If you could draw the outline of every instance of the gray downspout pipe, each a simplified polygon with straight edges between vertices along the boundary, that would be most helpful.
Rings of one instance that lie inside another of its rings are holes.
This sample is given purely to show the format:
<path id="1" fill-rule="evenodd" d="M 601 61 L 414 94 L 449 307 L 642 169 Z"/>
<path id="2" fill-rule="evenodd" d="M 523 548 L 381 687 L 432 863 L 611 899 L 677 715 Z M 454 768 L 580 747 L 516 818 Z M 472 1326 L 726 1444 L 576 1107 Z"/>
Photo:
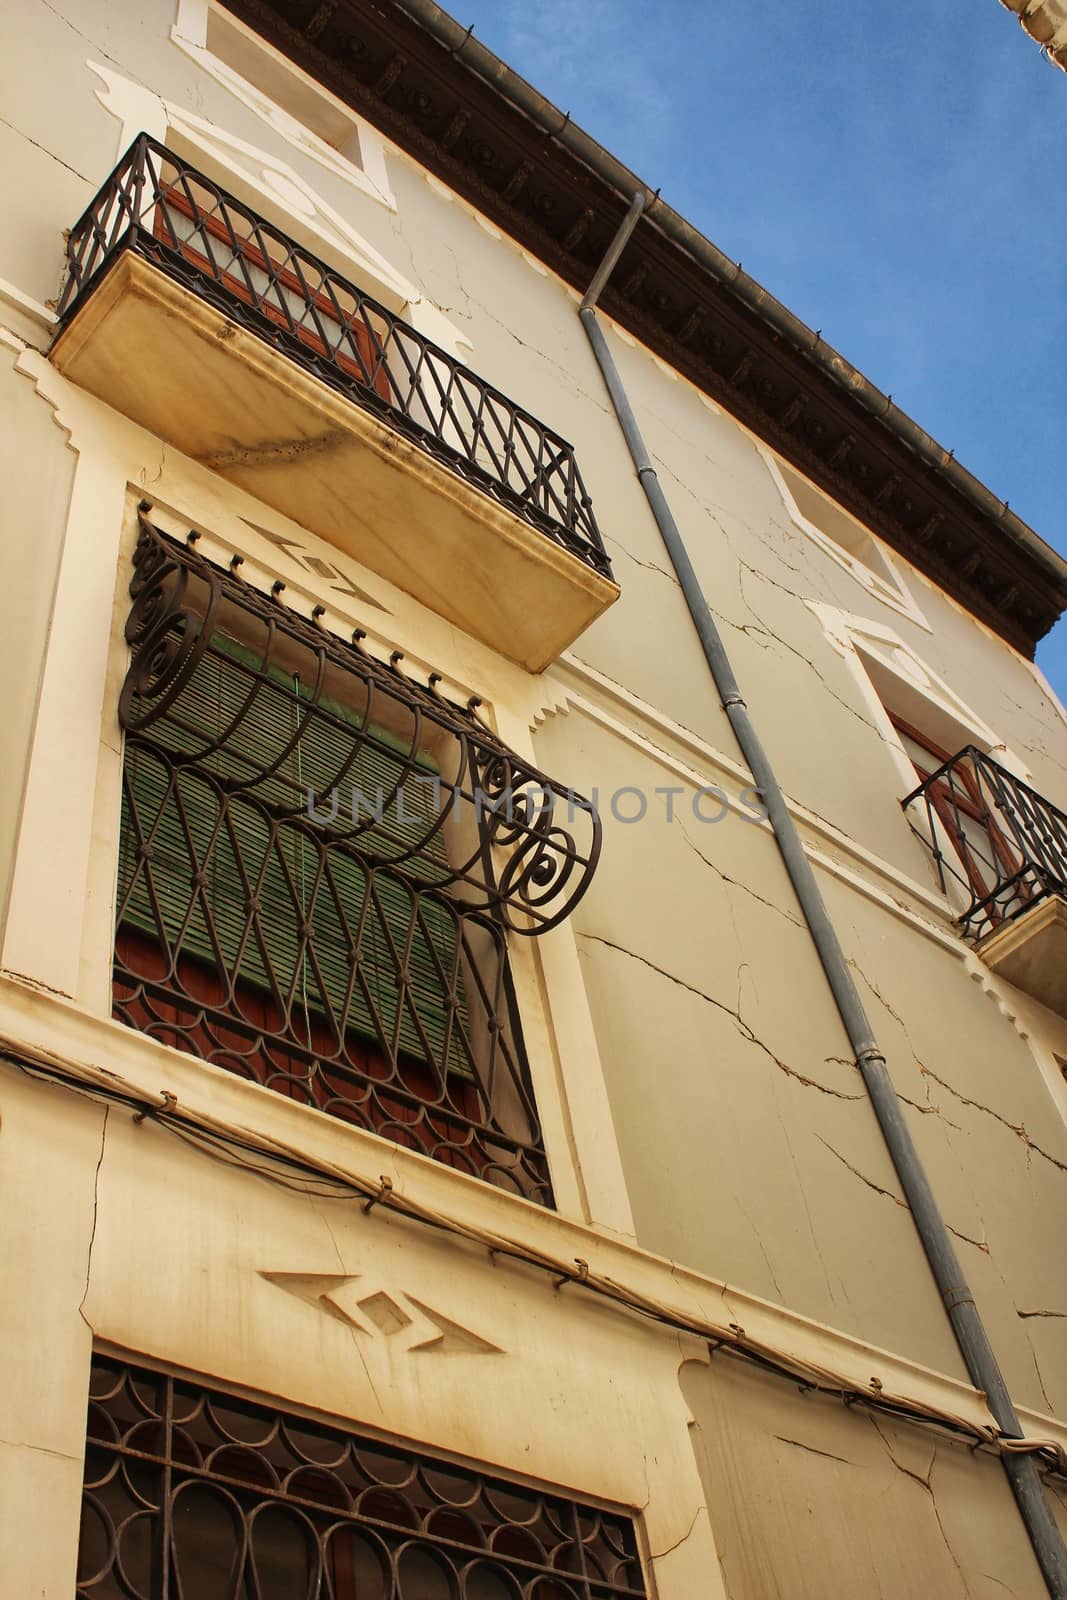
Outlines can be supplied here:
<path id="1" fill-rule="evenodd" d="M 986 1394 L 991 1414 L 1005 1437 L 1024 1437 L 1014 1406 L 904 1117 L 901 1106 L 794 821 L 743 698 L 722 639 L 647 450 L 615 362 L 593 306 L 644 209 L 644 196 L 638 192 L 580 306 L 579 314 L 605 382 L 616 415 L 697 632 L 719 696 L 742 753 L 764 802 L 782 859 L 813 940 L 886 1145 L 903 1190 L 973 1386 Z M 1002 1453 L 1001 1459 L 1049 1593 L 1053 1600 L 1067 1600 L 1067 1550 L 1053 1517 L 1034 1456 L 1024 1453 Z"/>

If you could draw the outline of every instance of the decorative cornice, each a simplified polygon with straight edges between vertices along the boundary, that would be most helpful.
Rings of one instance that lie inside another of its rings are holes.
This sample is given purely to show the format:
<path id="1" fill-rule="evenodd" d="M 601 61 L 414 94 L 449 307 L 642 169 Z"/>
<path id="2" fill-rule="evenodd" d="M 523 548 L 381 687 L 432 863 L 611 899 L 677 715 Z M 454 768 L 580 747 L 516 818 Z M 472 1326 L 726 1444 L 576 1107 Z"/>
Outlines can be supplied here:
<path id="1" fill-rule="evenodd" d="M 1067 605 L 1067 567 L 1020 521 L 911 426 L 930 451 L 911 445 L 888 397 L 883 415 L 869 409 L 876 391 L 809 332 L 807 349 L 782 332 L 783 309 L 739 271 L 730 279 L 718 276 L 657 225 L 655 209 L 632 236 L 602 301 L 608 313 L 822 487 L 952 597 L 1028 657 Z M 629 198 L 564 145 L 564 114 L 554 136 L 408 14 L 397 0 L 340 0 L 325 21 L 318 0 L 224 0 L 229 8 L 571 284 L 583 292 L 625 212 Z"/>

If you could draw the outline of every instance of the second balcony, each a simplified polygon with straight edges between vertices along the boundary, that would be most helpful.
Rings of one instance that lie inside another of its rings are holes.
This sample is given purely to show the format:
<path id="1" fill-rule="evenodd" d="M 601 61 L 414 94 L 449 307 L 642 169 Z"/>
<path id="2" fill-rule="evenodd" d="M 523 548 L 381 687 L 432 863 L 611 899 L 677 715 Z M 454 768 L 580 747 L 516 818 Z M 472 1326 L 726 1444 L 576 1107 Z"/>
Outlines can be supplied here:
<path id="1" fill-rule="evenodd" d="M 51 358 L 60 371 L 147 429 L 353 556 L 452 622 L 532 671 L 542 670 L 619 596 L 572 448 L 566 441 L 258 214 L 146 135 L 140 135 L 70 233 L 66 279 Z"/>
<path id="2" fill-rule="evenodd" d="M 902 802 L 923 842 L 934 856 L 941 884 L 956 906 L 958 927 L 990 969 L 1067 1018 L 1067 815 L 986 753 L 968 746 L 923 778 L 923 783 Z"/>

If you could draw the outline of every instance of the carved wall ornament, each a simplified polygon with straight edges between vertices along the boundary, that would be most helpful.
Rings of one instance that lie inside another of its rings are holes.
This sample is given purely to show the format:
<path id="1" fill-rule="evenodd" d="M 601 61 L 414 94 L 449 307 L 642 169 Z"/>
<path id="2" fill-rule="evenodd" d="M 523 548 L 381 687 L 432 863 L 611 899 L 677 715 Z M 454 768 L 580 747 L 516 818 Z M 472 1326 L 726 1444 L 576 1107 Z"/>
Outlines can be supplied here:
<path id="1" fill-rule="evenodd" d="M 259 1270 L 259 1277 L 371 1340 L 397 1340 L 409 1354 L 466 1355 L 487 1355 L 504 1353 L 500 1347 L 472 1329 L 447 1316 L 423 1300 L 395 1288 L 386 1289 L 376 1279 L 365 1274 L 328 1274 Z"/>

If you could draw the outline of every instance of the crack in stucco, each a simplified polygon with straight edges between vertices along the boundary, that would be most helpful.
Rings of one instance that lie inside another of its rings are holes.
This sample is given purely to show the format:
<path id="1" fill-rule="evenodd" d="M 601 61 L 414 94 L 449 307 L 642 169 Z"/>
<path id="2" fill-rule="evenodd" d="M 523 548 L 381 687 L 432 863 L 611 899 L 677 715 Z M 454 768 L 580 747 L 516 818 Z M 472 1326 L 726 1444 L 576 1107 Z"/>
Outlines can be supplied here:
<path id="1" fill-rule="evenodd" d="M 1047 1151 L 1030 1138 L 1024 1125 L 1011 1122 L 1007 1117 L 981 1102 L 965 1095 L 931 1068 L 916 1054 L 903 1018 L 855 961 L 850 959 L 849 964 L 901 1029 L 918 1071 L 924 1079 L 931 1079 L 953 1096 L 960 1104 L 982 1112 L 991 1117 L 1016 1136 L 1026 1147 L 1028 1154 L 1037 1154 L 1061 1171 L 1067 1172 L 1067 1163 Z M 931 1106 L 941 1120 L 957 1131 L 962 1131 L 961 1127 L 945 1116 L 939 1107 Z M 908 1097 L 898 1095 L 903 1101 Z M 915 1106 L 920 1112 L 925 1108 Z M 914 1106 L 916 1102 L 906 1101 Z"/>
<path id="2" fill-rule="evenodd" d="M 684 1544 L 691 1537 L 703 1507 L 698 1507 L 694 1512 L 688 1528 L 678 1539 L 663 1549 L 651 1552 L 651 1560 L 656 1561 L 663 1559 Z"/>
<path id="3" fill-rule="evenodd" d="M 1050 1416 L 1055 1416 L 1056 1412 L 1046 1388 L 1037 1355 L 1032 1344 L 1028 1339 L 1028 1347 L 1030 1351 L 1037 1381 L 1048 1412 Z"/>
<path id="4" fill-rule="evenodd" d="M 57 1450 L 30 1441 L 0 1438 L 0 1447 L 27 1450 L 66 1462 L 75 1462 L 80 1466 L 83 1459 L 82 1453 L 75 1454 Z"/>
<path id="5" fill-rule="evenodd" d="M 732 1197 L 735 1205 L 750 1227 L 754 1239 L 766 1266 L 776 1294 L 783 1301 L 783 1292 L 780 1285 L 770 1256 L 766 1248 L 761 1230 L 756 1225 L 741 1195 L 735 1190 L 731 1188 Z"/>
<path id="6" fill-rule="evenodd" d="M 564 380 L 569 394 L 578 396 L 608 419 L 611 413 L 602 393 L 595 393 L 576 382 L 575 373 L 548 355 L 543 348 L 519 337 L 512 324 L 504 321 L 495 313 L 491 305 L 472 295 L 466 286 L 457 251 L 445 241 L 438 240 L 439 245 L 451 259 L 453 266 L 453 286 L 463 300 L 463 307 L 448 305 L 434 296 L 431 302 L 441 311 L 473 324 L 476 315 L 497 327 L 514 345 L 530 353 Z M 404 236 L 400 225 L 394 227 L 394 236 L 407 252 L 410 265 L 410 275 L 413 282 L 422 284 L 426 281 L 416 268 L 413 248 Z"/>
<path id="7" fill-rule="evenodd" d="M 856 1101 L 865 1098 L 861 1093 L 851 1094 L 820 1083 L 790 1066 L 780 1058 L 761 1040 L 733 1007 L 660 967 L 642 955 L 603 937 L 590 933 L 578 932 L 577 939 L 600 944 L 638 962 L 664 978 L 731 1017 L 744 1039 L 758 1048 L 787 1076 L 832 1097 L 848 1101 Z"/>
<path id="8" fill-rule="evenodd" d="M 159 466 L 153 478 L 148 478 L 148 466 L 142 467 L 140 477 L 142 487 L 147 489 L 150 483 L 157 484 L 163 479 L 166 470 L 167 452 L 167 447 L 165 442 L 161 440 L 160 445 Z"/>
<path id="9" fill-rule="evenodd" d="M 934 1116 L 948 1127 L 958 1132 L 963 1132 L 962 1126 L 946 1116 L 939 1106 L 928 1102 L 924 1104 L 917 1101 L 895 1088 L 895 1092 L 899 1100 L 910 1107 L 922 1116 Z"/>
<path id="10" fill-rule="evenodd" d="M 738 592 L 743 604 L 750 610 L 754 619 L 759 620 L 760 613 L 752 604 L 744 593 L 743 573 L 747 573 L 788 596 L 805 604 L 816 596 L 810 592 L 806 594 L 782 582 L 737 556 L 739 569 L 738 582 Z M 809 574 L 784 559 L 765 539 L 763 544 L 777 559 L 780 565 L 803 580 L 809 578 Z M 825 603 L 834 599 L 833 593 L 824 586 L 818 591 L 818 598 Z M 818 589 L 817 584 L 810 587 Z"/>
<path id="11" fill-rule="evenodd" d="M 815 1134 L 815 1138 L 850 1172 L 869 1188 L 881 1196 L 891 1199 L 896 1205 L 904 1209 L 908 1209 L 906 1201 L 900 1196 L 884 1188 L 858 1170 L 819 1134 Z"/>
<path id="12" fill-rule="evenodd" d="M 791 1130 L 787 1128 L 778 1108 L 778 1120 L 793 1173 L 796 1189 L 803 1207 L 813 1250 L 821 1268 L 829 1299 L 836 1306 L 839 1302 L 838 1288 L 846 1303 L 850 1301 L 847 1279 L 836 1273 L 832 1276 L 821 1248 L 820 1237 L 808 1202 L 806 1185 L 800 1174 L 796 1154 L 790 1141 Z"/>
<path id="13" fill-rule="evenodd" d="M 853 957 L 848 959 L 848 964 L 862 980 L 872 994 L 900 1027 L 908 1039 L 908 1032 L 907 1027 L 903 1019 L 891 1003 Z"/>
<path id="14" fill-rule="evenodd" d="M 741 632 L 759 631 L 789 652 L 815 675 L 823 691 L 840 705 L 852 716 L 861 722 L 867 731 L 875 734 L 880 741 L 886 743 L 884 734 L 871 720 L 834 690 L 809 656 L 780 635 L 763 627 L 759 620 L 759 613 L 745 594 L 743 573 L 748 572 L 788 594 L 807 603 L 805 597 L 795 593 L 739 559 L 738 593 L 742 603 L 750 612 L 754 620 L 751 624 L 736 625 Z"/>
<path id="15" fill-rule="evenodd" d="M 1023 1124 L 1014 1124 L 1005 1117 L 984 1104 L 964 1095 L 922 1062 L 918 1061 L 920 1071 L 926 1076 L 932 1078 L 964 1105 L 983 1112 L 991 1117 L 1019 1138 L 1029 1152 L 1035 1153 L 1043 1158 L 1059 1170 L 1067 1173 L 1067 1164 L 1045 1150 L 1031 1139 Z"/>
<path id="16" fill-rule="evenodd" d="M 853 1467 L 860 1465 L 848 1459 L 800 1441 L 780 1435 L 772 1436 L 779 1441 L 795 1447 L 804 1451 Z"/>
<path id="17" fill-rule="evenodd" d="M 380 1414 L 386 1414 L 369 1368 L 366 1353 L 352 1323 L 348 1321 L 348 1332 L 363 1369 L 368 1385 L 373 1395 Z M 309 1196 L 313 1212 L 319 1217 L 325 1227 L 342 1273 L 350 1277 L 350 1269 L 344 1259 L 327 1213 L 320 1208 L 314 1196 Z"/>
<path id="18" fill-rule="evenodd" d="M 849 957 L 847 963 L 900 1028 L 916 1069 L 922 1074 L 924 1067 L 911 1042 L 907 1026 L 900 1015 L 855 959 Z M 948 1127 L 958 1132 L 963 1132 L 962 1126 L 946 1116 L 941 1107 L 929 1101 L 929 1084 L 924 1084 L 928 1100 L 923 1104 L 906 1095 L 894 1084 L 894 1090 L 899 1100 L 923 1116 L 934 1115 Z"/>
<path id="19" fill-rule="evenodd" d="M 104 1105 L 99 1152 L 94 1173 L 92 1219 L 87 1250 L 86 1268 L 84 1288 L 78 1308 L 79 1314 L 91 1332 L 95 1331 L 85 1314 L 84 1307 L 89 1294 L 94 1246 L 98 1219 L 100 1174 L 105 1151 L 106 1137 L 110 1106 Z"/>
<path id="20" fill-rule="evenodd" d="M 38 0 L 41 4 L 78 37 L 102 55 L 115 66 L 119 68 L 141 87 L 148 87 L 126 64 L 120 61 L 103 48 L 97 41 L 77 27 L 65 14 L 46 0 Z"/>
<path id="21" fill-rule="evenodd" d="M 987 1240 L 979 1240 L 966 1235 L 951 1225 L 946 1223 L 945 1225 L 948 1232 L 961 1241 L 969 1244 L 986 1255 L 990 1255 L 990 1246 Z"/>
<path id="22" fill-rule="evenodd" d="M 930 1482 L 936 1458 L 936 1445 L 931 1444 L 930 1448 L 931 1452 L 926 1474 L 924 1475 L 906 1466 L 898 1459 L 890 1441 L 879 1424 L 877 1417 L 873 1412 L 866 1412 L 867 1418 L 877 1433 L 893 1465 L 903 1474 L 913 1479 L 929 1492 L 932 1492 Z"/>
<path id="23" fill-rule="evenodd" d="M 699 849 L 683 824 L 679 822 L 680 830 L 690 848 L 718 877 L 723 883 L 738 889 L 768 908 L 777 913 L 802 931 L 806 929 L 802 920 L 783 907 L 765 898 L 747 884 L 729 875 Z"/>
<path id="24" fill-rule="evenodd" d="M 868 1418 L 882 1442 L 890 1461 L 897 1470 L 920 1485 L 928 1495 L 931 1509 L 947 1552 L 959 1575 L 965 1596 L 970 1596 L 972 1592 L 965 1573 L 948 1537 L 942 1521 L 932 1483 L 932 1479 L 937 1460 L 937 1447 L 932 1445 L 929 1465 L 925 1476 L 906 1466 L 898 1459 L 888 1438 L 879 1425 L 877 1417 L 872 1413 L 867 1413 Z"/>
<path id="25" fill-rule="evenodd" d="M 880 1195 L 890 1199 L 899 1207 L 906 1210 L 910 1209 L 905 1199 L 879 1185 L 857 1169 L 819 1134 L 815 1134 L 815 1138 L 842 1164 L 865 1185 Z M 947 1231 L 960 1240 L 971 1245 L 988 1255 L 990 1251 L 989 1242 L 972 1238 L 946 1223 Z"/>
<path id="26" fill-rule="evenodd" d="M 581 666 L 585 667 L 626 696 L 633 694 L 632 688 L 588 659 L 583 657 L 574 649 L 567 653 Z M 672 716 L 670 720 L 683 735 L 703 745 L 708 743 L 710 735 L 684 722 L 678 716 Z M 663 728 L 654 715 L 650 716 L 646 710 L 637 713 L 646 724 L 651 723 L 658 737 L 671 742 L 675 737 L 670 728 Z M 669 743 L 657 744 L 656 738 L 649 736 L 649 743 L 662 753 L 670 755 Z M 719 710 L 725 720 L 726 713 L 716 701 L 715 709 Z M 565 660 L 561 665 L 566 666 Z M 594 690 L 593 698 L 596 703 Z"/>
<path id="27" fill-rule="evenodd" d="M 93 187 L 91 180 L 64 161 L 53 151 L 42 145 L 19 127 L 0 116 L 0 122 L 17 136 L 58 164 L 88 186 Z"/>
<path id="28" fill-rule="evenodd" d="M 676 575 L 654 562 L 641 560 L 625 547 L 614 533 L 608 540 L 613 550 L 617 550 L 633 564 L 645 570 L 649 570 L 664 578 L 677 588 L 679 587 Z"/>

